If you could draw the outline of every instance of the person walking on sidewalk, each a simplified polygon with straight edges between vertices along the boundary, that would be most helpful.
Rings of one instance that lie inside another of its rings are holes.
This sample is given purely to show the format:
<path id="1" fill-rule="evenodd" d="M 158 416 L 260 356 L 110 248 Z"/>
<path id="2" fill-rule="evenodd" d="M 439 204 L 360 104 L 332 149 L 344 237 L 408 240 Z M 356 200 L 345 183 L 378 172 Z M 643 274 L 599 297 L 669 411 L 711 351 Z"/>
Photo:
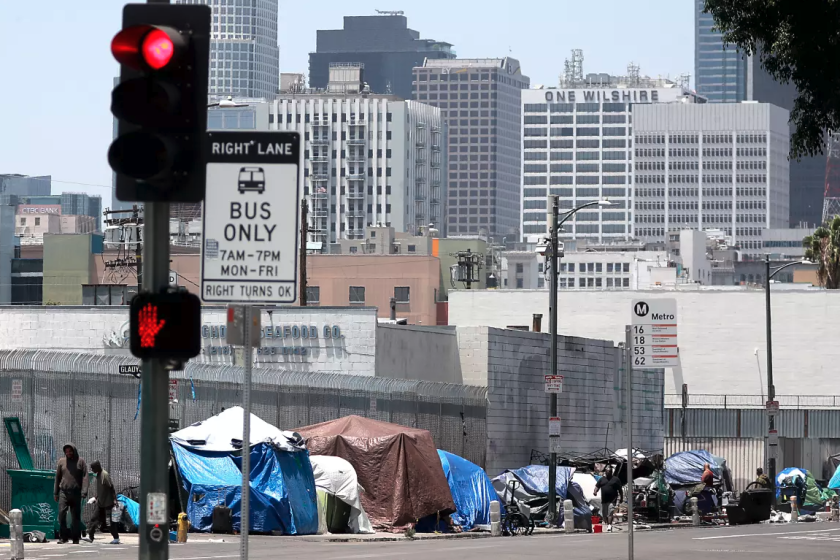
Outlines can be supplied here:
<path id="1" fill-rule="evenodd" d="M 117 525 L 111 518 L 111 513 L 117 501 L 117 495 L 109 473 L 102 468 L 100 461 L 96 460 L 91 463 L 91 470 L 96 476 L 96 497 L 89 500 L 89 504 L 97 503 L 98 516 L 92 520 L 90 528 L 88 532 L 88 542 L 93 542 L 95 533 L 97 529 L 104 533 L 107 524 L 110 528 L 110 532 L 113 539 L 110 544 L 120 544 L 120 540 Z"/>
<path id="2" fill-rule="evenodd" d="M 72 516 L 72 528 L 69 532 L 74 544 L 79 544 L 81 533 L 81 505 L 88 492 L 88 470 L 86 462 L 79 456 L 76 446 L 72 443 L 68 443 L 63 447 L 64 455 L 57 464 L 54 486 L 54 499 L 59 505 L 59 544 L 67 544 L 68 538 L 67 515 L 69 511 Z"/>

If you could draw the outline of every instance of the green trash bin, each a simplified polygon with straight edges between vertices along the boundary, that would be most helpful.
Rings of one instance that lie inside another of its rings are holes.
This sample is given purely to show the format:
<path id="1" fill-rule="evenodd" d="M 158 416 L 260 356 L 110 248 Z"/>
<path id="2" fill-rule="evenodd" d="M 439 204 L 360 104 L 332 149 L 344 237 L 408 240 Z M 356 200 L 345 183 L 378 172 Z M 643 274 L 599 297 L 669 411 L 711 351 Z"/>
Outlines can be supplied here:
<path id="1" fill-rule="evenodd" d="M 46 534 L 47 538 L 58 538 L 59 527 L 58 520 L 58 504 L 54 499 L 55 470 L 34 469 L 32 460 L 19 419 L 15 417 L 7 417 L 3 419 L 15 451 L 20 469 L 6 469 L 12 483 L 11 509 L 19 509 L 22 513 L 23 532 L 40 531 Z M 0 537 L 8 538 L 9 525 L 0 525 Z M 72 515 L 68 515 L 68 526 L 72 520 Z M 82 531 L 86 530 L 85 524 L 81 522 Z"/>

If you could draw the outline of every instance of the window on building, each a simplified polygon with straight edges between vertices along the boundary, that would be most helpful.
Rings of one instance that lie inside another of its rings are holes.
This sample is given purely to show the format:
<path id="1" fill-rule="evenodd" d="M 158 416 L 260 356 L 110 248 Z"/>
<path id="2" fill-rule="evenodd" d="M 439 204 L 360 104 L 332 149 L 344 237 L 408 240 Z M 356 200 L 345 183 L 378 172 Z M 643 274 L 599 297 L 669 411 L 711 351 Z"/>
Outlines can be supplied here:
<path id="1" fill-rule="evenodd" d="M 365 287 L 349 286 L 349 304 L 365 304 Z"/>
<path id="2" fill-rule="evenodd" d="M 41 221 L 41 219 L 40 217 L 36 217 L 35 220 L 35 226 L 39 226 Z"/>
<path id="3" fill-rule="evenodd" d="M 602 279 L 600 278 L 595 278 L 595 287 L 597 288 L 601 288 L 602 286 Z"/>
<path id="4" fill-rule="evenodd" d="M 349 249 L 350 254 L 356 254 L 358 251 L 358 247 L 354 246 L 351 246 Z"/>
<path id="5" fill-rule="evenodd" d="M 568 269 L 569 273 L 574 273 L 575 271 L 575 263 L 569 263 L 568 265 Z"/>
<path id="6" fill-rule="evenodd" d="M 595 263 L 595 272 L 597 273 L 601 273 L 602 271 L 602 263 Z"/>
<path id="7" fill-rule="evenodd" d="M 524 267 L 523 263 L 516 263 L 516 273 L 523 273 L 524 269 Z"/>
<path id="8" fill-rule="evenodd" d="M 584 278 L 579 278 L 579 287 L 581 288 L 585 288 L 586 286 L 586 279 Z"/>
<path id="9" fill-rule="evenodd" d="M 624 273 L 628 273 L 630 272 L 629 267 L 629 263 L 623 263 L 623 271 Z"/>
<path id="10" fill-rule="evenodd" d="M 613 287 L 613 278 L 607 278 L 606 281 L 606 287 L 609 288 Z"/>
<path id="11" fill-rule="evenodd" d="M 115 285 L 101 285 L 82 285 L 83 305 L 98 305 L 102 306 L 127 305 L 131 299 L 137 292 L 137 286 Z"/>
<path id="12" fill-rule="evenodd" d="M 320 286 L 307 286 L 306 291 L 307 305 L 316 305 L 320 303 Z"/>
<path id="13" fill-rule="evenodd" d="M 623 277 L 622 282 L 623 287 L 628 288 L 629 286 L 629 278 L 624 278 Z"/>
<path id="14" fill-rule="evenodd" d="M 612 273 L 613 271 L 613 264 L 611 263 L 607 263 L 606 273 Z M 611 281 L 610 283 L 607 285 L 611 285 Z"/>
<path id="15" fill-rule="evenodd" d="M 541 289 L 545 287 L 545 280 L 543 277 L 539 277 L 541 278 L 538 278 L 538 283 L 537 287 Z"/>
<path id="16" fill-rule="evenodd" d="M 20 224 L 21 226 L 25 226 L 26 224 L 26 219 L 27 218 L 24 217 L 20 218 Z"/>
<path id="17" fill-rule="evenodd" d="M 410 302 L 410 287 L 394 287 L 394 296 L 396 303 L 405 304 Z"/>
<path id="18" fill-rule="evenodd" d="M 524 286 L 524 280 L 521 278 L 516 278 L 516 288 L 518 289 L 522 289 Z"/>
<path id="19" fill-rule="evenodd" d="M 416 253 L 416 245 L 408 245 L 407 249 L 408 253 Z"/>

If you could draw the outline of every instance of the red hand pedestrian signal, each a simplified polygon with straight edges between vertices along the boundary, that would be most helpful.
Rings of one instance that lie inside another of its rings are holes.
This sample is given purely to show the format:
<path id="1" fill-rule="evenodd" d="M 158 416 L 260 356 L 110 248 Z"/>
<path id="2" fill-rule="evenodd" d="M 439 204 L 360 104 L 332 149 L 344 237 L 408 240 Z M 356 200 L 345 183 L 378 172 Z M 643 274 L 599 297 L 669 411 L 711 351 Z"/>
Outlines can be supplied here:
<path id="1" fill-rule="evenodd" d="M 158 321 L 158 309 L 156 305 L 149 303 L 141 309 L 139 315 L 139 324 L 138 328 L 141 341 L 141 348 L 155 348 L 155 338 L 165 324 L 165 320 Z"/>

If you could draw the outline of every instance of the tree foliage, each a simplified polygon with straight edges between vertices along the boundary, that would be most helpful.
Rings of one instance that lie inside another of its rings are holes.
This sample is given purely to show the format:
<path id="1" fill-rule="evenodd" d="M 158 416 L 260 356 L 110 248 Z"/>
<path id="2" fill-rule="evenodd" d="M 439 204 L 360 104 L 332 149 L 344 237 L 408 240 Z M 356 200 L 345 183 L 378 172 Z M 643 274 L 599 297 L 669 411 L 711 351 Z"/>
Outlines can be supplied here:
<path id="1" fill-rule="evenodd" d="M 827 289 L 840 289 L 840 216 L 835 216 L 827 225 L 816 229 L 813 235 L 805 237 L 803 241 L 806 259 L 818 264 L 817 274 L 820 284 Z"/>
<path id="2" fill-rule="evenodd" d="M 791 156 L 795 158 L 822 153 L 826 130 L 840 131 L 840 0 L 705 0 L 705 12 L 712 15 L 725 42 L 730 43 L 747 55 L 757 55 L 761 65 L 777 82 L 794 84 L 798 92 L 791 114 L 791 120 L 796 129 L 791 139 Z"/>

